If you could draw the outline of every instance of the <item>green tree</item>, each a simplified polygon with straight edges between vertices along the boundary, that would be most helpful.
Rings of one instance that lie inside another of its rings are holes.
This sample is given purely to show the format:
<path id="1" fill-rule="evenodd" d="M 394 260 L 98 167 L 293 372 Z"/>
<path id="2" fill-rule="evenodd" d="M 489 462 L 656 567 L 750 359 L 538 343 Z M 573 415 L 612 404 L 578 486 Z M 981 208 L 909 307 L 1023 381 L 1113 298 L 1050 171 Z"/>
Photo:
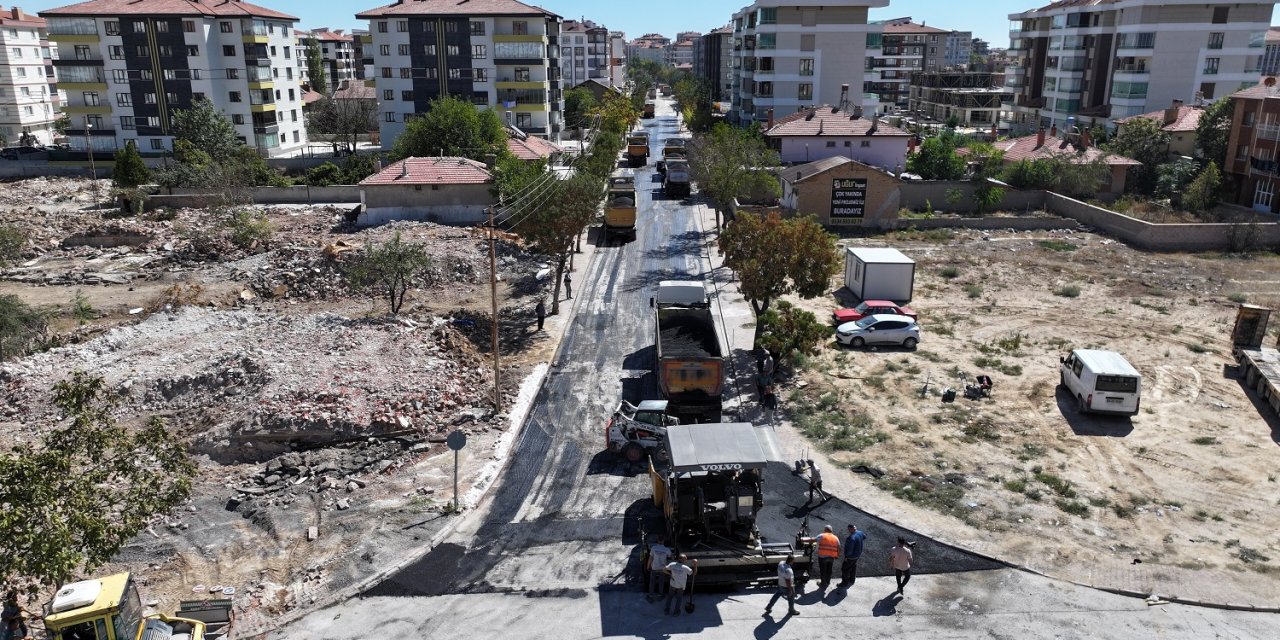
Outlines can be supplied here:
<path id="1" fill-rule="evenodd" d="M 723 123 L 718 123 L 706 133 L 695 136 L 688 146 L 689 165 L 692 177 L 698 184 L 701 192 L 711 198 L 716 210 L 718 227 L 721 213 L 730 210 L 734 200 L 751 194 L 781 196 L 781 185 L 769 169 L 780 164 L 777 152 L 770 148 L 758 129 L 735 128 Z"/>
<path id="2" fill-rule="evenodd" d="M 1055 153 L 1032 161 L 1022 161 L 1008 165 L 1003 174 L 1003 181 L 1018 188 L 1025 189 L 1042 189 L 1073 197 L 1091 196 L 1097 193 L 1100 184 L 1110 175 L 1111 169 L 1100 157 L 1090 161 L 1085 161 L 1073 154 L 1065 153 Z"/>
<path id="3" fill-rule="evenodd" d="M 958 180 L 964 177 L 966 170 L 966 161 L 956 153 L 955 138 L 950 133 L 932 137 L 923 141 L 918 150 L 907 158 L 906 170 L 926 180 Z"/>
<path id="4" fill-rule="evenodd" d="M 24 232 L 17 227 L 12 225 L 4 225 L 0 227 L 0 267 L 4 267 L 14 262 L 21 257 L 22 250 L 25 245 L 27 238 Z"/>
<path id="5" fill-rule="evenodd" d="M 1142 162 L 1142 166 L 1131 169 L 1132 180 L 1127 184 L 1135 191 L 1145 194 L 1150 194 L 1154 192 L 1158 175 L 1158 167 L 1168 161 L 1168 149 L 1171 138 L 1170 134 L 1164 131 L 1160 122 L 1146 118 L 1135 118 L 1122 126 L 1119 131 L 1106 146 L 1106 151 Z"/>
<path id="6" fill-rule="evenodd" d="M 190 161 L 199 163 L 210 162 L 219 163 L 231 158 L 244 146 L 229 118 L 223 113 L 219 112 L 209 100 L 202 98 L 195 101 L 190 109 L 177 109 L 172 112 L 173 124 L 171 132 L 175 139 L 174 156 L 180 162 Z M 187 145 L 179 146 L 178 142 L 185 142 Z"/>
<path id="7" fill-rule="evenodd" d="M 598 206 L 605 196 L 603 177 L 589 172 L 577 172 L 571 178 L 553 183 L 549 188 L 553 190 L 546 199 L 545 204 L 517 212 L 514 229 L 538 251 L 550 257 L 555 265 L 554 291 L 551 314 L 558 313 L 560 287 L 577 239 L 594 218 Z"/>
<path id="8" fill-rule="evenodd" d="M 591 113 L 598 118 L 598 129 L 621 139 L 639 119 L 640 113 L 626 97 L 609 91 Z"/>
<path id="9" fill-rule="evenodd" d="M 45 336 L 47 331 L 47 319 L 45 314 L 31 308 L 14 294 L 0 295 L 0 361 L 13 356 L 23 355 L 29 351 L 34 343 Z"/>
<path id="10" fill-rule="evenodd" d="M 531 162 L 523 160 L 510 153 L 506 153 L 498 158 L 493 172 L 495 181 L 494 194 L 506 203 L 513 203 L 517 196 L 522 193 L 537 181 L 543 179 L 554 180 L 555 178 L 547 175 L 546 161 L 540 160 Z"/>
<path id="11" fill-rule="evenodd" d="M 733 221 L 727 225 L 719 240 L 719 247 L 725 258 L 724 264 L 737 274 L 741 282 L 741 291 L 758 316 L 768 310 L 773 299 L 794 292 L 803 298 L 812 298 L 827 292 L 831 278 L 840 268 L 834 235 L 826 232 L 813 216 L 783 218 L 776 212 L 760 215 L 740 211 Z"/>
<path id="12" fill-rule="evenodd" d="M 1234 116 L 1235 102 L 1229 98 L 1223 98 L 1209 105 L 1201 115 L 1197 125 L 1196 134 L 1196 147 L 1203 158 L 1218 165 L 1220 169 L 1224 166 L 1232 121 Z"/>
<path id="13" fill-rule="evenodd" d="M 306 37 L 304 41 L 303 54 L 305 58 L 309 81 L 311 90 L 323 94 L 328 94 L 328 85 L 326 67 L 318 41 L 315 37 Z"/>
<path id="14" fill-rule="evenodd" d="M 23 442 L 0 457 L 0 535 L 0 582 L 8 584 L 26 583 L 32 593 L 98 567 L 111 559 L 130 539 L 145 529 L 152 517 L 175 508 L 189 496 L 195 467 L 185 447 L 158 417 L 137 429 L 129 429 L 114 422 L 115 396 L 102 379 L 78 371 L 54 387 L 54 404 L 69 422 L 45 434 L 38 446 Z"/>
<path id="15" fill-rule="evenodd" d="M 773 309 L 768 310 L 760 316 L 759 323 L 763 328 L 757 344 L 778 355 L 779 360 L 791 360 L 798 354 L 805 354 L 810 352 L 820 343 L 830 335 L 830 327 L 819 321 L 813 313 L 796 307 L 786 300 L 780 300 Z"/>
<path id="16" fill-rule="evenodd" d="M 134 141 L 130 140 L 124 148 L 116 151 L 114 158 L 114 165 L 112 173 L 112 179 L 114 187 L 135 188 L 150 181 L 150 172 L 144 163 Z"/>
<path id="17" fill-rule="evenodd" d="M 344 172 L 342 168 L 331 162 L 326 162 L 322 164 L 311 168 L 305 172 L 304 179 L 307 185 L 314 186 L 327 186 L 337 184 L 341 184 L 344 177 Z"/>
<path id="18" fill-rule="evenodd" d="M 347 157 L 344 161 L 342 166 L 344 174 L 344 178 L 342 184 L 355 185 L 378 171 L 377 160 L 375 154 L 354 154 Z"/>
<path id="19" fill-rule="evenodd" d="M 1181 158 L 1175 161 L 1164 164 L 1159 168 L 1155 196 L 1168 199 L 1176 206 L 1180 205 L 1183 192 L 1188 184 L 1192 182 L 1201 171 L 1200 163 L 1190 158 Z"/>
<path id="20" fill-rule="evenodd" d="M 1219 196 L 1222 186 L 1222 178 L 1221 173 L 1216 163 L 1209 162 L 1196 178 L 1187 187 L 1182 198 L 1182 203 L 1185 208 L 1194 213 L 1201 214 L 1212 210 L 1219 202 Z"/>
<path id="21" fill-rule="evenodd" d="M 307 130 L 313 141 L 327 138 L 336 152 L 341 144 L 349 153 L 356 150 L 359 136 L 378 130 L 377 116 L 378 110 L 377 101 L 372 99 L 338 97 L 339 93 L 326 96 L 312 104 L 306 110 Z"/>
<path id="22" fill-rule="evenodd" d="M 1003 161 L 1004 153 L 989 143 L 974 143 L 969 146 L 968 158 L 971 168 L 970 180 L 974 183 L 974 191 L 973 198 L 979 215 L 998 206 L 1003 199 L 1006 190 L 991 181 L 1000 178 L 1004 170 Z"/>
<path id="23" fill-rule="evenodd" d="M 69 115 L 63 114 L 56 119 L 53 124 L 53 127 L 56 133 L 60 136 L 65 136 L 72 127 L 73 124 Z"/>
<path id="24" fill-rule="evenodd" d="M 590 115 L 598 106 L 593 94 L 584 88 L 576 88 L 563 92 L 565 105 L 564 119 L 566 128 L 590 127 Z"/>
<path id="25" fill-rule="evenodd" d="M 483 162 L 490 155 L 496 156 L 506 150 L 507 131 L 496 112 L 490 109 L 478 110 L 472 103 L 452 97 L 443 97 L 432 100 L 426 112 L 412 119 L 406 124 L 404 132 L 396 139 L 391 155 L 393 160 L 414 156 L 424 157 L 441 156 L 464 157 Z"/>
<path id="26" fill-rule="evenodd" d="M 415 284 L 429 285 L 433 278 L 432 271 L 433 261 L 421 245 L 403 242 L 400 232 L 396 232 L 392 239 L 379 245 L 367 243 L 362 255 L 348 264 L 344 273 L 352 289 L 366 292 L 374 296 L 385 297 L 389 304 L 390 313 L 398 314 L 402 308 L 408 289 Z"/>

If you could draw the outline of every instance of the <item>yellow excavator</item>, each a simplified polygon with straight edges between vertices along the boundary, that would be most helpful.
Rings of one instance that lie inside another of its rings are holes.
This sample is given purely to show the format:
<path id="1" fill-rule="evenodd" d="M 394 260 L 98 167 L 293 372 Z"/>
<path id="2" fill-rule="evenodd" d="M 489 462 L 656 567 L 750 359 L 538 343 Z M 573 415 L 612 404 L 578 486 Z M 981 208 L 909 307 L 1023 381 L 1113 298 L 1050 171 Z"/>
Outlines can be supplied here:
<path id="1" fill-rule="evenodd" d="M 218 600 L 183 603 L 184 610 L 173 616 L 158 614 L 144 615 L 138 590 L 129 573 L 119 573 L 110 576 L 70 583 L 58 590 L 50 603 L 45 606 L 44 625 L 50 640 L 211 640 L 224 637 L 230 622 L 230 600 Z"/>

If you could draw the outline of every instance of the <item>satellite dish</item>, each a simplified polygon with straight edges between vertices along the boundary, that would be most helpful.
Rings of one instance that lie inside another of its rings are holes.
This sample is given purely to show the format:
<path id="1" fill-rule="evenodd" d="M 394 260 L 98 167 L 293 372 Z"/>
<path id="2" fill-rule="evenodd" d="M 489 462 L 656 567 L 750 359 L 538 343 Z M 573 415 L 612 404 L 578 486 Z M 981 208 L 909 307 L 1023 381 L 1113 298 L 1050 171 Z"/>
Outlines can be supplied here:
<path id="1" fill-rule="evenodd" d="M 1276 78 L 1272 76 L 1264 78 L 1263 82 L 1264 86 L 1269 87 L 1274 87 L 1277 82 Z"/>

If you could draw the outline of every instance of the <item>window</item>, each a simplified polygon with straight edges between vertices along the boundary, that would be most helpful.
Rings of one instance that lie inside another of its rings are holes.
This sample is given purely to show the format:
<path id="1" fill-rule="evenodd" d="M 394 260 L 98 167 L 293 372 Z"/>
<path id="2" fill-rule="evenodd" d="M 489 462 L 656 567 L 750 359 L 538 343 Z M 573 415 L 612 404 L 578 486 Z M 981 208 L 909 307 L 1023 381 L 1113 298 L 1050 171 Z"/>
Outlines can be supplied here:
<path id="1" fill-rule="evenodd" d="M 236 57 L 236 48 L 231 45 L 224 45 L 222 48 L 222 55 L 225 57 Z"/>
<path id="2" fill-rule="evenodd" d="M 389 101 L 394 100 L 394 90 L 388 89 L 383 89 L 383 101 Z"/>
<path id="3" fill-rule="evenodd" d="M 871 141 L 867 140 L 864 140 L 860 141 L 860 147 L 863 148 L 867 148 L 871 147 Z"/>
<path id="4" fill-rule="evenodd" d="M 91 60 L 92 58 L 89 45 L 74 45 L 74 51 L 75 59 L 80 60 Z"/>
<path id="5" fill-rule="evenodd" d="M 1209 82 L 1201 83 L 1200 91 L 1204 99 L 1214 99 L 1215 83 Z"/>
<path id="6" fill-rule="evenodd" d="M 136 46 L 136 55 L 139 57 L 150 57 L 150 50 L 149 46 L 142 45 L 144 46 Z"/>
<path id="7" fill-rule="evenodd" d="M 182 24 L 183 26 L 183 31 L 189 33 L 195 33 L 195 26 L 193 21 L 189 20 L 184 20 Z"/>
<path id="8" fill-rule="evenodd" d="M 237 91 L 232 91 L 234 92 L 229 92 L 229 102 L 241 102 L 241 93 Z"/>
<path id="9" fill-rule="evenodd" d="M 1249 149 L 1249 145 L 1239 145 L 1237 148 L 1236 160 L 1242 161 L 1248 158 Z"/>
<path id="10" fill-rule="evenodd" d="M 291 109 L 291 121 L 293 122 L 297 122 L 298 120 L 297 110 L 293 109 L 292 111 Z"/>
<path id="11" fill-rule="evenodd" d="M 398 47 L 398 54 L 404 56 L 410 56 L 410 45 L 406 44 L 399 44 Z"/>
<path id="12" fill-rule="evenodd" d="M 816 51 L 816 36 L 812 34 L 801 34 L 801 42 L 800 51 Z"/>
<path id="13" fill-rule="evenodd" d="M 395 112 L 384 112 L 384 122 L 392 123 L 396 122 L 396 116 Z"/>
<path id="14" fill-rule="evenodd" d="M 17 47 L 13 47 L 11 50 L 13 57 L 18 58 L 22 58 L 22 52 L 21 48 Z"/>
<path id="15" fill-rule="evenodd" d="M 277 56 L 277 49 L 275 46 L 271 46 L 270 49 L 270 56 L 273 57 Z"/>
<path id="16" fill-rule="evenodd" d="M 132 106 L 131 99 L 131 93 L 117 93 L 117 105 L 123 107 L 127 107 Z"/>
<path id="17" fill-rule="evenodd" d="M 124 58 L 124 47 L 120 45 L 109 45 L 109 57 L 114 60 L 119 60 Z"/>
<path id="18" fill-rule="evenodd" d="M 119 21 L 107 21 L 104 23 L 105 31 L 106 35 L 115 36 L 120 35 L 120 25 Z"/>
<path id="19" fill-rule="evenodd" d="M 166 92 L 166 101 L 170 103 L 174 103 L 178 102 L 179 98 L 178 94 L 174 92 Z"/>
<path id="20" fill-rule="evenodd" d="M 487 69 L 480 68 L 478 69 L 473 69 L 473 81 L 478 82 L 488 82 Z"/>
<path id="21" fill-rule="evenodd" d="M 186 57 L 199 57 L 199 49 L 198 45 L 186 45 Z"/>
<path id="22" fill-rule="evenodd" d="M 755 94 L 760 97 L 773 97 L 773 83 L 770 81 L 762 81 L 757 83 Z"/>
<path id="23" fill-rule="evenodd" d="M 436 56 L 436 45 L 432 44 L 424 45 L 424 54 L 428 56 Z"/>
<path id="24" fill-rule="evenodd" d="M 132 21 L 132 29 L 133 33 L 141 34 L 145 34 L 147 32 L 146 25 L 146 21 Z"/>
<path id="25" fill-rule="evenodd" d="M 529 129 L 533 127 L 532 118 L 532 114 L 520 112 L 516 114 L 516 127 L 523 129 Z"/>
<path id="26" fill-rule="evenodd" d="M 527 21 L 513 21 L 512 26 L 512 35 L 528 35 L 528 25 Z"/>
<path id="27" fill-rule="evenodd" d="M 813 96 L 813 87 L 812 83 L 799 83 L 797 98 L 800 100 L 812 100 Z"/>
<path id="28" fill-rule="evenodd" d="M 399 68 L 399 74 L 401 79 L 407 79 L 412 78 L 412 69 L 407 67 Z"/>
<path id="29" fill-rule="evenodd" d="M 378 32 L 383 33 L 388 33 L 388 23 L 385 21 L 381 21 L 377 23 L 377 28 Z"/>
<path id="30" fill-rule="evenodd" d="M 158 52 L 160 56 L 165 58 L 172 57 L 173 53 L 172 47 L 169 45 L 160 45 L 158 48 Z"/>
<path id="31" fill-rule="evenodd" d="M 477 45 L 472 45 L 472 59 L 483 59 L 487 57 L 487 49 L 486 45 L 481 44 Z"/>
<path id="32" fill-rule="evenodd" d="M 295 89 L 289 89 L 288 92 L 288 97 L 289 101 L 293 101 L 296 100 L 296 96 Z"/>
<path id="33" fill-rule="evenodd" d="M 113 82 L 119 84 L 123 84 L 128 82 L 128 71 L 124 69 L 112 69 L 113 77 Z"/>
<path id="34" fill-rule="evenodd" d="M 1217 74 L 1219 69 L 1220 58 L 1206 58 L 1203 73 L 1207 75 Z"/>
<path id="35" fill-rule="evenodd" d="M 764 33 L 758 35 L 757 43 L 757 47 L 761 49 L 772 49 L 776 48 L 776 34 L 772 33 Z"/>
<path id="36" fill-rule="evenodd" d="M 154 138 L 150 140 L 150 146 L 152 150 L 162 150 L 165 148 L 163 139 L 159 138 Z"/>
<path id="37" fill-rule="evenodd" d="M 1228 23 L 1229 7 L 1213 7 L 1212 24 L 1224 24 Z"/>
<path id="38" fill-rule="evenodd" d="M 382 78 L 392 78 L 392 72 L 390 67 L 380 67 L 380 74 Z"/>
<path id="39" fill-rule="evenodd" d="M 1253 124 L 1255 119 L 1255 115 L 1253 111 L 1248 111 L 1244 113 L 1242 126 L 1247 127 L 1251 127 Z"/>
<path id="40" fill-rule="evenodd" d="M 157 104 L 156 94 L 152 92 L 147 92 L 149 93 L 144 93 L 144 104 Z"/>
<path id="41" fill-rule="evenodd" d="M 485 35 L 486 30 L 484 22 L 470 21 L 470 27 L 471 35 Z"/>
<path id="42" fill-rule="evenodd" d="M 801 58 L 799 62 L 799 75 L 804 76 L 810 76 L 814 75 L 814 58 Z"/>
<path id="43" fill-rule="evenodd" d="M 409 22 L 406 20 L 396 20 L 397 32 L 409 32 Z"/>
<path id="44" fill-rule="evenodd" d="M 157 33 L 167 33 L 169 30 L 169 23 L 165 21 L 159 21 L 155 23 Z"/>
<path id="45" fill-rule="evenodd" d="M 232 23 L 223 21 L 225 22 L 220 22 L 220 33 L 233 33 Z"/>
<path id="46" fill-rule="evenodd" d="M 229 79 L 239 79 L 239 69 L 235 68 L 227 68 L 226 71 L 226 77 Z"/>
<path id="47" fill-rule="evenodd" d="M 232 118 L 233 124 L 238 125 L 243 125 L 245 122 L 243 114 L 233 114 Z"/>
<path id="48" fill-rule="evenodd" d="M 413 91 L 401 91 L 403 101 L 412 102 L 414 99 L 413 95 Z"/>
<path id="49" fill-rule="evenodd" d="M 530 82 L 530 69 L 527 67 L 516 67 L 514 79 L 518 82 Z"/>
<path id="50" fill-rule="evenodd" d="M 1225 32 L 1212 32 L 1209 35 L 1208 49 L 1222 49 L 1224 44 Z"/>
<path id="51" fill-rule="evenodd" d="M 120 124 L 120 128 L 124 130 L 132 130 L 136 129 L 135 118 L 131 116 L 121 116 L 119 120 Z"/>
<path id="52" fill-rule="evenodd" d="M 836 146 L 836 142 L 834 141 L 826 141 L 825 147 L 830 148 L 835 148 Z"/>
<path id="53" fill-rule="evenodd" d="M 445 23 L 445 29 L 446 33 L 458 33 L 458 23 L 452 21 Z"/>
<path id="54" fill-rule="evenodd" d="M 203 100 L 205 99 L 205 94 L 202 92 L 192 92 L 192 102 Z"/>
<path id="55" fill-rule="evenodd" d="M 291 59 L 291 47 L 286 45 L 283 49 L 283 55 L 285 59 Z"/>

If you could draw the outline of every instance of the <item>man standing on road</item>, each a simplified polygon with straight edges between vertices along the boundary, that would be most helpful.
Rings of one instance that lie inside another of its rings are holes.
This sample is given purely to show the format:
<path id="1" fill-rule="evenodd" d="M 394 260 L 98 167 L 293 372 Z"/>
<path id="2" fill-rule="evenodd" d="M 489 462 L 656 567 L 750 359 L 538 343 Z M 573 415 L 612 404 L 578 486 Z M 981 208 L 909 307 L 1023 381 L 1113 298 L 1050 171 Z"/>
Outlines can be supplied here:
<path id="1" fill-rule="evenodd" d="M 817 541 L 820 576 L 819 589 L 826 589 L 831 579 L 834 563 L 840 553 L 840 542 L 830 525 L 825 525 L 823 532 L 817 536 Z"/>
<path id="2" fill-rule="evenodd" d="M 688 556 L 681 554 L 678 560 L 668 564 L 665 569 L 665 573 L 670 576 L 669 590 L 664 608 L 664 612 L 668 615 L 678 616 L 682 607 L 687 583 L 691 576 L 696 576 L 697 560 L 692 561 L 692 566 L 685 564 Z M 674 601 L 674 610 L 671 609 Z"/>
<path id="3" fill-rule="evenodd" d="M 807 504 L 812 501 L 815 492 L 821 497 L 824 502 L 830 497 L 822 490 L 822 479 L 821 474 L 814 461 L 811 459 L 807 461 L 809 469 L 809 490 Z"/>
<path id="4" fill-rule="evenodd" d="M 572 299 L 572 280 L 570 274 L 566 272 L 563 280 L 566 291 L 566 299 Z"/>
<path id="5" fill-rule="evenodd" d="M 895 577 L 897 584 L 897 593 L 903 596 L 903 591 L 911 576 L 911 565 L 913 560 L 912 543 L 907 543 L 903 537 L 898 537 L 896 546 L 891 549 L 889 559 L 890 566 L 895 572 Z"/>
<path id="6" fill-rule="evenodd" d="M 535 309 L 538 325 L 538 331 L 543 331 L 543 327 L 547 312 L 545 302 L 544 300 L 540 298 Z"/>
<path id="7" fill-rule="evenodd" d="M 837 588 L 846 589 L 855 583 L 857 562 L 863 552 L 866 535 L 857 529 L 856 525 L 851 524 L 847 525 L 848 534 L 844 542 L 844 558 L 842 564 L 842 579 Z"/>
<path id="8" fill-rule="evenodd" d="M 648 567 L 649 579 L 647 599 L 651 602 L 657 596 L 661 596 L 664 591 L 663 587 L 666 582 L 666 567 L 670 560 L 671 550 L 665 544 L 665 538 L 659 537 L 657 542 L 650 546 L 650 558 Z"/>
<path id="9" fill-rule="evenodd" d="M 771 599 L 766 607 L 764 615 L 768 616 L 778 599 L 785 596 L 788 602 L 788 615 L 800 615 L 794 606 L 795 596 L 794 571 L 791 565 L 794 561 L 794 556 L 788 555 L 784 560 L 779 562 L 777 569 L 778 583 L 778 589 Z"/>

